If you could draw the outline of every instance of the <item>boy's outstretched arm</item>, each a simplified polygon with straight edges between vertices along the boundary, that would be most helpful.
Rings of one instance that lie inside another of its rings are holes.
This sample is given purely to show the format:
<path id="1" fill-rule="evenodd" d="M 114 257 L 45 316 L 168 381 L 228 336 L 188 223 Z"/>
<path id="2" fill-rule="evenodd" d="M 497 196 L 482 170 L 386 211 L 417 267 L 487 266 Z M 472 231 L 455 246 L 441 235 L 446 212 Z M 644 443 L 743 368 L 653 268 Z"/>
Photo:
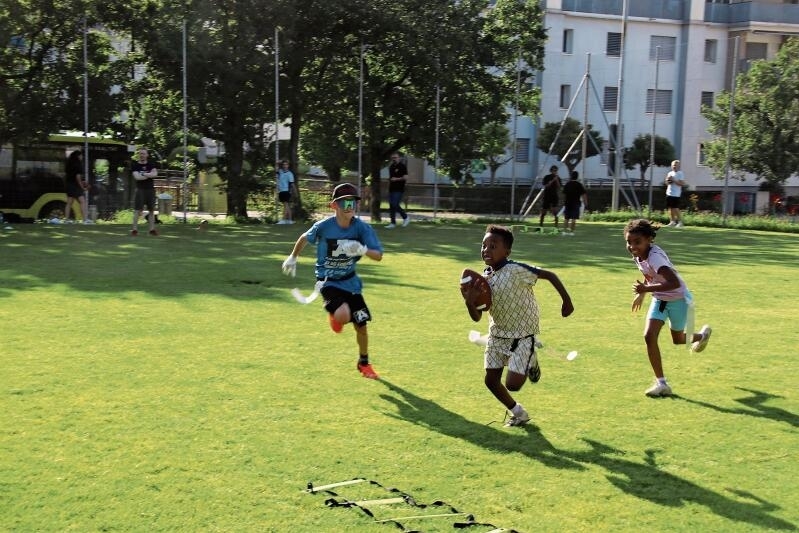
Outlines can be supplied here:
<path id="1" fill-rule="evenodd" d="M 545 279 L 550 282 L 562 298 L 562 306 L 561 313 L 563 317 L 568 317 L 573 313 L 574 309 L 569 293 L 556 274 L 553 272 L 545 270 L 541 270 L 537 276 L 541 279 Z"/>

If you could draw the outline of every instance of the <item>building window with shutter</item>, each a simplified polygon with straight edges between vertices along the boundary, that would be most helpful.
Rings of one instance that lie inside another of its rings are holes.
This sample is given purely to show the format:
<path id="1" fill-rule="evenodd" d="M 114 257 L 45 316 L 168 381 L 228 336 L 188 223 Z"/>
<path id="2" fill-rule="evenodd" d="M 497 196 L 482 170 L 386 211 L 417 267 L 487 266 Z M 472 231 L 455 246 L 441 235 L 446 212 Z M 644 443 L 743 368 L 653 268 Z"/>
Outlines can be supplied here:
<path id="1" fill-rule="evenodd" d="M 568 54 L 573 54 L 573 29 L 563 29 L 563 35 L 562 52 Z"/>
<path id="2" fill-rule="evenodd" d="M 620 57 L 621 53 L 621 33 L 613 32 L 607 32 L 606 51 L 606 55 L 613 57 Z"/>
<path id="3" fill-rule="evenodd" d="M 650 114 L 654 112 L 658 114 L 671 114 L 672 104 L 672 90 L 657 90 L 657 95 L 655 95 L 655 90 L 651 89 L 647 89 L 646 106 L 646 113 Z"/>
<path id="4" fill-rule="evenodd" d="M 704 61 L 708 63 L 716 63 L 717 57 L 717 47 L 718 41 L 714 39 L 705 39 Z"/>
<path id="5" fill-rule="evenodd" d="M 530 149 L 530 138 L 517 138 L 516 143 L 516 148 L 515 161 L 519 163 L 528 163 L 530 159 L 529 157 Z"/>
<path id="6" fill-rule="evenodd" d="M 559 104 L 560 108 L 565 109 L 569 107 L 571 100 L 571 85 L 565 84 L 560 86 L 560 99 Z"/>
<path id="7" fill-rule="evenodd" d="M 649 59 L 654 60 L 658 58 L 663 61 L 672 61 L 675 59 L 676 39 L 675 37 L 653 35 L 650 39 L 650 44 Z M 657 48 L 660 47 L 659 56 L 657 54 Z"/>
<path id="8" fill-rule="evenodd" d="M 714 102 L 714 93 L 712 92 L 702 91 L 701 96 L 700 113 L 703 107 L 713 108 Z"/>
<path id="9" fill-rule="evenodd" d="M 603 105 L 603 111 L 617 111 L 618 99 L 618 87 L 612 86 L 604 86 Z"/>

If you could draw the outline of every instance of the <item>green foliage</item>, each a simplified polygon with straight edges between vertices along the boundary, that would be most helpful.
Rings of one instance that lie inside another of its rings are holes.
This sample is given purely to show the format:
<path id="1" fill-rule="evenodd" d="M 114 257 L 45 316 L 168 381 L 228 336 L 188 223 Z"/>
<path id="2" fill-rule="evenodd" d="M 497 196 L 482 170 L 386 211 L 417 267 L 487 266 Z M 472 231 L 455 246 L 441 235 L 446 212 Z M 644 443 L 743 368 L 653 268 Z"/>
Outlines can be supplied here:
<path id="1" fill-rule="evenodd" d="M 541 129 L 537 141 L 537 147 L 545 153 L 554 154 L 561 158 L 569 149 L 574 141 L 583 129 L 582 122 L 567 116 L 563 123 L 547 122 Z M 598 155 L 604 140 L 598 132 L 593 129 L 592 125 L 588 124 L 586 129 L 588 134 L 594 141 L 588 140 L 586 147 L 586 158 Z M 582 160 L 582 145 L 579 141 L 564 162 L 570 171 L 575 169 Z"/>
<path id="2" fill-rule="evenodd" d="M 649 168 L 651 157 L 651 134 L 639 134 L 633 141 L 632 145 L 624 151 L 624 157 L 625 167 L 629 170 L 633 169 L 635 165 L 639 165 L 640 175 L 642 180 L 646 178 L 647 169 Z M 655 166 L 668 167 L 675 158 L 675 149 L 668 139 L 655 134 Z"/>
<path id="3" fill-rule="evenodd" d="M 761 60 L 753 62 L 749 70 L 737 76 L 734 100 L 734 115 L 730 149 L 730 167 L 734 173 L 750 173 L 767 182 L 782 183 L 799 170 L 799 38 L 788 38 L 771 61 Z M 702 114 L 709 122 L 708 131 L 718 137 L 705 144 L 706 164 L 713 168 L 715 176 L 722 179 L 725 173 L 728 150 L 727 136 L 731 98 L 731 92 L 723 92 L 718 95 L 715 108 L 703 108 Z"/>

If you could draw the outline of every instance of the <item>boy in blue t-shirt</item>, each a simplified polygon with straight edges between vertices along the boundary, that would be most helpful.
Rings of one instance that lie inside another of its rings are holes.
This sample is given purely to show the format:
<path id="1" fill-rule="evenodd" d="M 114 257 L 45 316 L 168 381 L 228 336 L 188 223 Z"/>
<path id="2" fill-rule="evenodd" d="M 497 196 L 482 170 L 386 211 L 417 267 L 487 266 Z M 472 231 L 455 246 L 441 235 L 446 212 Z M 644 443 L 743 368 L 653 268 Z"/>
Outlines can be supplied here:
<path id="1" fill-rule="evenodd" d="M 382 260 L 383 248 L 373 228 L 356 216 L 358 196 L 357 190 L 352 184 L 343 183 L 334 188 L 330 205 L 336 214 L 316 223 L 298 238 L 291 253 L 282 265 L 284 274 L 295 276 L 297 258 L 309 242 L 317 246 L 315 272 L 318 282 L 322 282 L 320 291 L 323 297 L 331 328 L 337 333 L 341 332 L 345 323 L 353 322 L 359 351 L 358 369 L 365 378 L 380 379 L 369 362 L 367 322 L 371 320 L 371 315 L 362 294 L 362 282 L 356 272 L 356 264 L 363 255 L 377 261 Z"/>

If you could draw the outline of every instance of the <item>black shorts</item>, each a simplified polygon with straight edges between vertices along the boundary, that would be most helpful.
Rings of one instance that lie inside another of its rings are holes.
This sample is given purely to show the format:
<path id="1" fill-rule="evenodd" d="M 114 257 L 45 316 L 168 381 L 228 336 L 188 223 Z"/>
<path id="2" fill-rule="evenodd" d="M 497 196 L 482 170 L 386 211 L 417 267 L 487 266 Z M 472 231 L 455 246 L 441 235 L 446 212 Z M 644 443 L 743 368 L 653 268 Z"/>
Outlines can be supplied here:
<path id="1" fill-rule="evenodd" d="M 677 208 L 681 205 L 680 204 L 681 197 L 669 196 L 667 194 L 666 199 L 666 207 L 671 208 Z"/>
<path id="2" fill-rule="evenodd" d="M 71 183 L 66 186 L 66 194 L 68 198 L 79 198 L 83 196 L 85 191 L 75 183 Z"/>
<path id="3" fill-rule="evenodd" d="M 557 196 L 551 197 L 544 196 L 543 200 L 542 209 L 553 209 L 557 208 L 559 203 L 559 199 Z"/>
<path id="4" fill-rule="evenodd" d="M 155 189 L 137 189 L 135 193 L 134 202 L 134 210 L 138 211 L 142 211 L 145 205 L 147 205 L 149 210 L 153 212 L 156 208 L 155 201 Z"/>
<path id="5" fill-rule="evenodd" d="M 564 209 L 564 218 L 571 220 L 576 220 L 580 218 L 580 205 L 575 206 L 566 206 Z"/>
<path id="6" fill-rule="evenodd" d="M 351 313 L 351 321 L 358 326 L 362 326 L 371 320 L 371 315 L 362 294 L 354 294 L 340 289 L 336 287 L 327 286 L 322 288 L 321 293 L 324 299 L 325 309 L 328 313 L 334 313 L 344 302 L 349 305 Z"/>
<path id="7" fill-rule="evenodd" d="M 280 191 L 278 195 L 279 201 L 283 203 L 287 203 L 291 201 L 291 192 L 289 191 Z"/>

